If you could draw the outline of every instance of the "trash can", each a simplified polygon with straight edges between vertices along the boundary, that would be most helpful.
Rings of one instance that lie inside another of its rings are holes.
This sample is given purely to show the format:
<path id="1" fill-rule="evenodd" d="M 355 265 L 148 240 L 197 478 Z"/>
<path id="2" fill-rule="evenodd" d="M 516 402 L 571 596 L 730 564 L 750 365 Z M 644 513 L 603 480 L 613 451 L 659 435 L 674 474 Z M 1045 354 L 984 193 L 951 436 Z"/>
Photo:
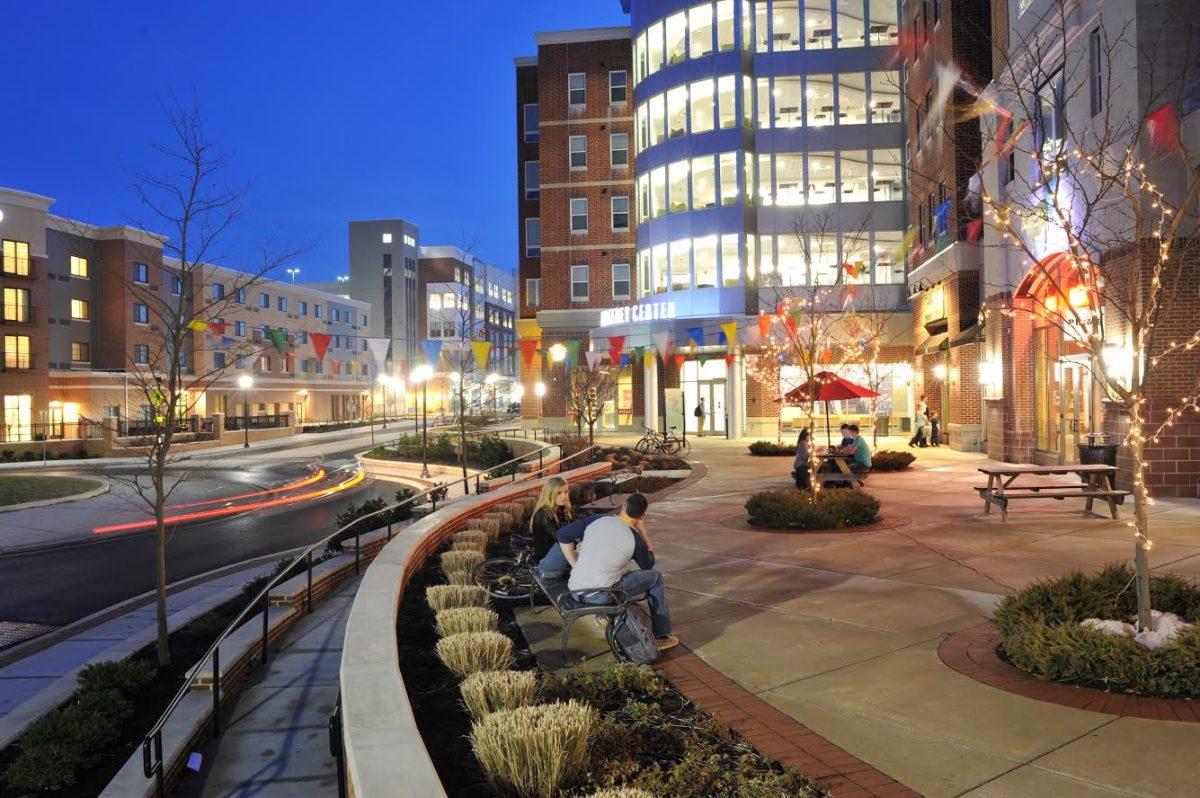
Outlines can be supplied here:
<path id="1" fill-rule="evenodd" d="M 880 436 L 888 436 L 890 433 L 890 417 L 885 415 L 878 415 L 875 420 L 875 425 L 876 433 Z"/>
<path id="2" fill-rule="evenodd" d="M 1083 465 L 1105 465 L 1116 467 L 1117 459 L 1118 444 L 1100 442 L 1105 436 L 1101 435 L 1089 436 L 1090 442 L 1086 444 L 1077 444 L 1079 463 Z M 1124 504 L 1124 496 L 1119 496 L 1116 500 L 1118 504 Z"/>

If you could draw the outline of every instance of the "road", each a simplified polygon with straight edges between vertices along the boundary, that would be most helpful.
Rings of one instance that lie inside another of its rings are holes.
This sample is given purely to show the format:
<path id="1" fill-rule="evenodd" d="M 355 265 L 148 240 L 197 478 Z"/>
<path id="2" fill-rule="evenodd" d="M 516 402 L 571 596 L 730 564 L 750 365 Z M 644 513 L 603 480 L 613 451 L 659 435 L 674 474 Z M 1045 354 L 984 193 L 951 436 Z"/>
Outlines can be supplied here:
<path id="1" fill-rule="evenodd" d="M 48 550 L 0 557 L 0 620 L 60 626 L 154 588 L 154 533 L 148 532 Z M 333 531 L 335 515 L 348 505 L 378 496 L 393 498 L 396 486 L 368 481 L 356 488 L 315 502 L 253 512 L 183 527 L 171 533 L 167 546 L 169 583 L 244 560 L 307 545 Z M 194 471 L 198 480 L 188 486 L 190 495 L 200 483 L 215 491 L 212 495 L 226 495 L 254 486 L 277 484 L 297 478 L 318 453 L 324 457 L 324 467 L 331 469 L 354 463 L 353 455 L 366 449 L 363 435 L 336 441 L 260 452 L 251 451 L 178 465 L 176 469 Z M 102 523 L 111 519 L 92 518 L 90 523 Z"/>

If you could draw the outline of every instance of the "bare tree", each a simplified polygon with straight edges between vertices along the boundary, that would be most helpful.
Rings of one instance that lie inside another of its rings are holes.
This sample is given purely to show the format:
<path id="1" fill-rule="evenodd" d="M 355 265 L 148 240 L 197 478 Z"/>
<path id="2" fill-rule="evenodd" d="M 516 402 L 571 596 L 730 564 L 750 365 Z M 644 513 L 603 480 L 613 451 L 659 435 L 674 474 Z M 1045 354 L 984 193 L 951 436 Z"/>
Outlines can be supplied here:
<path id="1" fill-rule="evenodd" d="M 300 250 L 276 252 L 270 242 L 262 250 L 262 263 L 252 272 L 240 273 L 220 291 L 212 291 L 212 261 L 219 256 L 218 245 L 241 214 L 246 188 L 227 184 L 228 157 L 206 135 L 198 107 L 176 104 L 168 110 L 170 140 L 152 147 L 164 163 L 160 172 L 139 171 L 132 174 L 132 185 L 148 219 L 139 221 L 139 228 L 163 231 L 164 264 L 160 281 L 152 274 L 112 270 L 153 334 L 128 354 L 127 376 L 129 388 L 145 409 L 134 444 L 145 465 L 145 472 L 122 479 L 154 515 L 157 630 L 157 655 L 160 666 L 170 663 L 166 610 L 166 506 L 183 478 L 170 472 L 173 447 L 201 398 L 234 365 L 272 346 L 271 341 L 244 342 L 208 335 L 208 324 L 223 317 L 237 298 Z M 204 356 L 218 350 L 223 357 Z"/>
<path id="2" fill-rule="evenodd" d="M 906 321 L 906 312 L 897 309 L 877 292 L 869 291 L 855 297 L 847 306 L 847 315 L 842 322 L 842 338 L 851 342 L 845 354 L 847 362 L 857 365 L 862 370 L 865 384 L 875 395 L 868 399 L 871 416 L 875 422 L 872 427 L 872 449 L 878 444 L 878 421 L 881 396 L 890 383 L 891 370 L 885 366 L 885 350 L 905 344 L 907 331 L 900 326 Z"/>
<path id="3" fill-rule="evenodd" d="M 1191 300 L 1175 301 L 1197 268 L 1200 245 L 1195 233 L 1200 216 L 1200 175 L 1195 154 L 1186 153 L 1178 122 L 1189 82 L 1186 64 L 1196 70 L 1194 42 L 1166 35 L 1160 40 L 1182 50 L 1174 64 L 1165 52 L 1140 49 L 1134 21 L 1109 8 L 1090 36 L 1079 36 L 1072 3 L 1061 0 L 1030 37 L 1013 43 L 1003 70 L 978 102 L 987 122 L 987 159 L 1001 176 L 981 191 L 991 242 L 1020 261 L 1020 283 L 994 286 L 1008 297 L 985 311 L 1049 327 L 1058 331 L 1060 346 L 1082 356 L 1108 412 L 1123 416 L 1128 426 L 1125 440 L 1133 468 L 1136 591 L 1140 629 L 1150 625 L 1149 556 L 1151 532 L 1147 447 L 1188 408 L 1195 410 L 1200 399 L 1200 316 Z M 1181 396 L 1166 400 L 1165 369 L 1188 375 Z M 1100 85 L 1091 69 L 1100 70 Z"/>
<path id="4" fill-rule="evenodd" d="M 582 425 L 587 424 L 589 443 L 594 443 L 594 428 L 603 416 L 608 406 L 615 401 L 620 373 L 620 367 L 597 362 L 593 365 L 582 363 L 574 363 L 568 374 L 565 397 L 567 410 L 575 414 L 582 433 Z"/>

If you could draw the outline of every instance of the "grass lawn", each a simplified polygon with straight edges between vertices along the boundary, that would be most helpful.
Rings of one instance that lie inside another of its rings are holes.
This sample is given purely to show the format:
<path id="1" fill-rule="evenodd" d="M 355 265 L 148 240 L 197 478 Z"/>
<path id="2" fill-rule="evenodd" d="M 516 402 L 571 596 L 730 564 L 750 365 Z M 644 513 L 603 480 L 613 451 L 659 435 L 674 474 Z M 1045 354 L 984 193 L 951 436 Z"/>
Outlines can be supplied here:
<path id="1" fill-rule="evenodd" d="M 102 484 L 95 480 L 70 477 L 6 475 L 0 475 L 0 507 L 27 502 L 51 499 L 89 491 L 98 487 Z"/>

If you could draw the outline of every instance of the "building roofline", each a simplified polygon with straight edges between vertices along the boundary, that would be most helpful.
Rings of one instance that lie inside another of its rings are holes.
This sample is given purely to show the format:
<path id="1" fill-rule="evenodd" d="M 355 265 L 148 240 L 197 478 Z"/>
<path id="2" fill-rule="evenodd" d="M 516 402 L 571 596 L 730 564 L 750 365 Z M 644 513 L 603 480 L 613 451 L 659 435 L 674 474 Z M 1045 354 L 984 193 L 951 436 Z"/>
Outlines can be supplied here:
<path id="1" fill-rule="evenodd" d="M 538 61 L 536 56 L 518 56 L 513 58 L 514 66 L 519 67 L 526 67 L 537 66 Z"/>
<path id="2" fill-rule="evenodd" d="M 612 27 L 540 32 L 534 35 L 538 46 L 563 44 L 582 43 L 631 38 L 631 30 L 629 26 Z"/>
<path id="3" fill-rule="evenodd" d="M 12 188 L 0 187 L 0 202 L 35 210 L 45 211 L 55 202 L 53 198 Z"/>
<path id="4" fill-rule="evenodd" d="M 47 228 L 71 235 L 81 235 L 100 240 L 128 240 L 151 246 L 163 246 L 169 239 L 165 236 L 128 225 L 98 226 L 84 222 L 50 214 L 47 221 Z"/>
<path id="5" fill-rule="evenodd" d="M 371 305 L 367 301 L 350 298 L 311 287 L 305 283 L 295 283 L 285 280 L 267 276 L 261 276 L 259 285 L 264 285 L 270 283 L 293 289 L 300 289 L 308 293 L 315 294 L 350 305 L 369 309 Z M 252 273 L 243 271 L 235 268 L 209 263 L 204 263 L 200 266 L 211 269 L 253 277 Z M 164 256 L 163 261 L 164 265 L 174 269 L 180 263 L 178 258 Z"/>

